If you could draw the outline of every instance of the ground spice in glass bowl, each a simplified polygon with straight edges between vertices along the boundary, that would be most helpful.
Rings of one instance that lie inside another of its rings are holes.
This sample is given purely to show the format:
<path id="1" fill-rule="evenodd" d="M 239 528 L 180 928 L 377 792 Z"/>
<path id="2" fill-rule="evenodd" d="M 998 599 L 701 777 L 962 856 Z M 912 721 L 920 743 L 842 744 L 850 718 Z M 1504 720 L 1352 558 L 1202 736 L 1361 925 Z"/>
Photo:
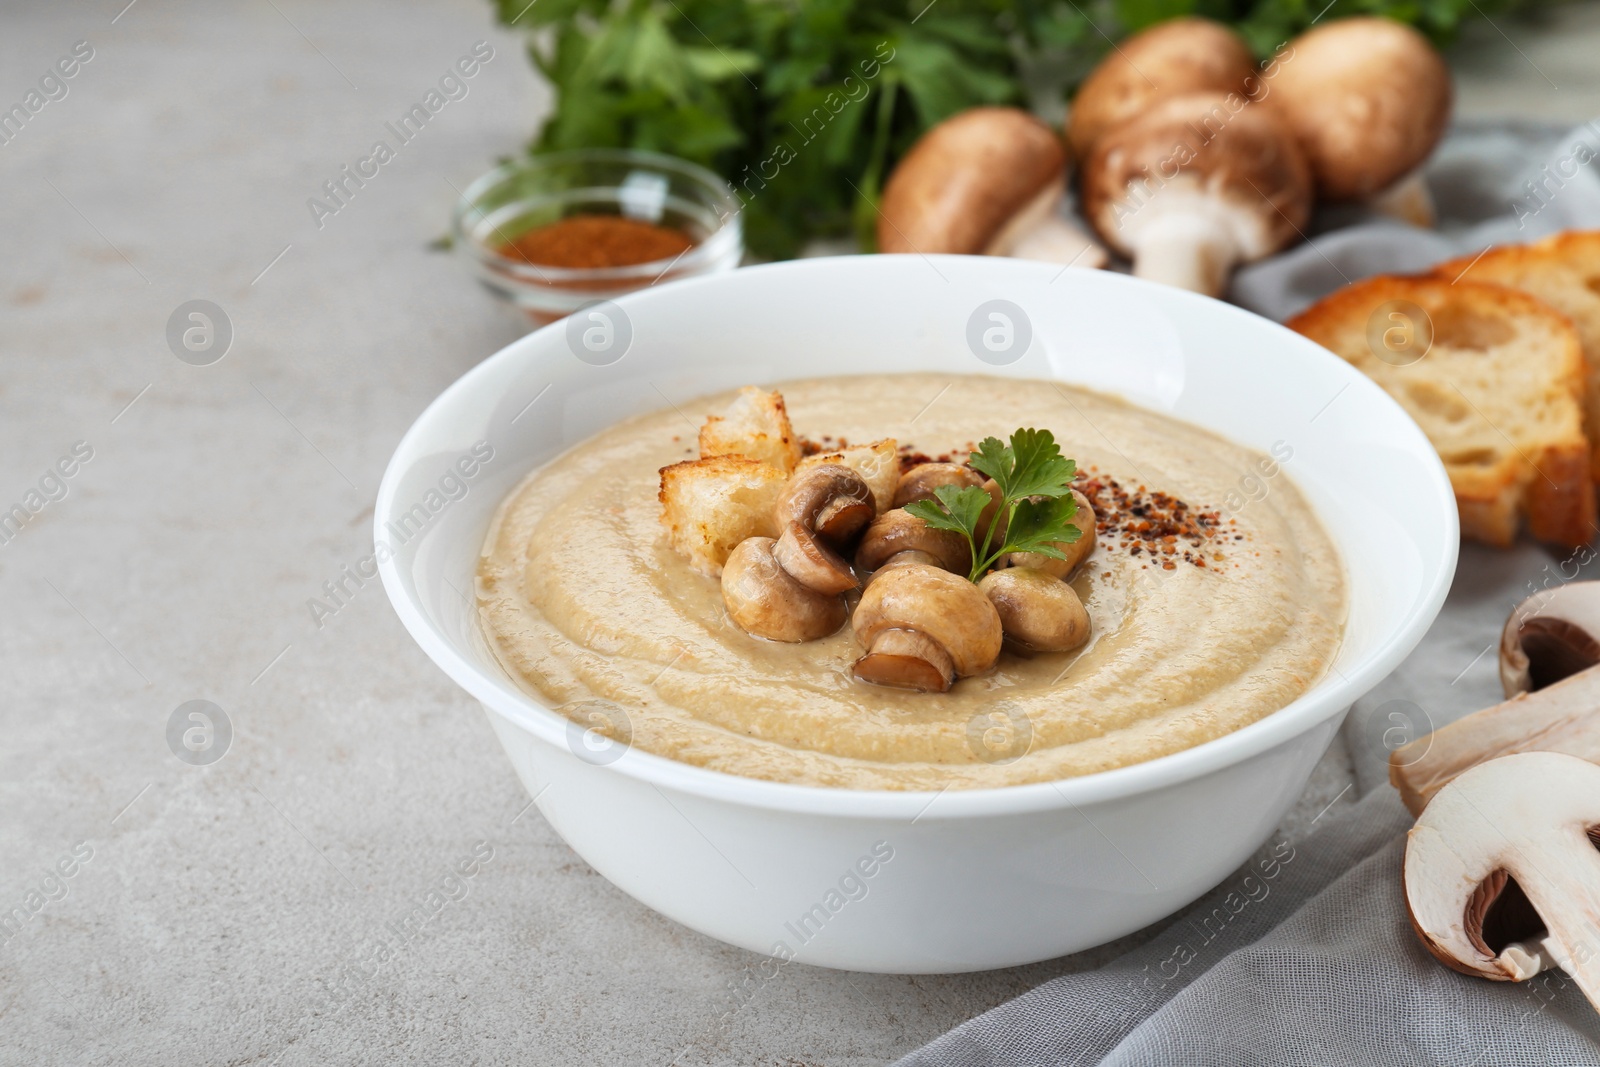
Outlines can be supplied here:
<path id="1" fill-rule="evenodd" d="M 728 184 L 704 168 L 671 157 L 633 150 L 593 149 L 542 155 L 500 166 L 471 184 L 456 205 L 452 228 L 454 243 L 481 284 L 543 326 L 587 305 L 664 281 L 733 269 L 743 257 L 740 202 Z"/>
<path id="2" fill-rule="evenodd" d="M 581 269 L 622 267 L 675 259 L 696 245 L 696 241 L 682 230 L 620 216 L 596 215 L 577 215 L 527 231 L 501 247 L 501 255 L 542 266 Z"/>

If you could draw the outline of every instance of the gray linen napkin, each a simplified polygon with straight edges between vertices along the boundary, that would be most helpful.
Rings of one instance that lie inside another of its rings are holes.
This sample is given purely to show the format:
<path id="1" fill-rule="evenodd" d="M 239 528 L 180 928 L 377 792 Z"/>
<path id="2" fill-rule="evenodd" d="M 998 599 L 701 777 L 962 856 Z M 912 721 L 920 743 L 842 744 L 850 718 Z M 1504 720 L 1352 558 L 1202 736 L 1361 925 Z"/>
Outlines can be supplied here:
<path id="1" fill-rule="evenodd" d="M 1465 544 L 1454 585 L 1440 617 L 1413 655 L 1350 712 L 1342 731 L 1356 777 L 1351 791 L 1315 820 L 1304 840 L 1274 839 L 1244 867 L 1139 948 L 1097 970 L 1059 977 L 968 1022 L 902 1061 L 905 1067 L 1208 1065 L 1561 1065 L 1600 1064 L 1600 1018 L 1559 970 L 1518 985 L 1465 977 L 1438 964 L 1415 941 L 1400 894 L 1399 863 L 1409 817 L 1386 780 L 1388 750 L 1500 698 L 1494 645 L 1509 609 L 1537 589 L 1579 577 L 1600 579 L 1600 564 L 1588 552 L 1560 558 L 1526 542 L 1507 552 Z M 1457 127 L 1428 168 L 1442 223 L 1435 232 L 1332 212 L 1318 218 L 1311 242 L 1239 272 L 1230 295 L 1234 301 L 1279 321 L 1346 282 L 1376 273 L 1411 271 L 1500 242 L 1529 240 L 1562 229 L 1600 226 L 1600 133 L 1600 121 L 1570 130 L 1504 124 Z"/>

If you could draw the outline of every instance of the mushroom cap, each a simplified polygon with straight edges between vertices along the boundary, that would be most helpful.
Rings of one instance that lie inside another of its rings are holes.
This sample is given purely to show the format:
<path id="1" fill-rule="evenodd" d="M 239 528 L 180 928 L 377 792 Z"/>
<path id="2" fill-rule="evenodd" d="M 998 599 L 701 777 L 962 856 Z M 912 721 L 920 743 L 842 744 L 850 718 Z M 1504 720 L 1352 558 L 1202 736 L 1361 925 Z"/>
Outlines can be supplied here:
<path id="1" fill-rule="evenodd" d="M 1448 67 L 1439 52 L 1415 29 L 1382 17 L 1354 17 L 1322 24 L 1291 41 L 1282 57 L 1271 63 L 1263 103 L 1282 118 L 1308 159 L 1319 195 L 1332 201 L 1364 198 L 1387 188 L 1426 159 L 1442 136 L 1450 115 L 1453 92 Z"/>
<path id="2" fill-rule="evenodd" d="M 933 499 L 937 488 L 946 485 L 979 487 L 985 482 L 983 476 L 962 464 L 949 462 L 927 462 L 915 466 L 901 474 L 894 493 L 893 506 L 899 508 L 923 499 Z"/>
<path id="3" fill-rule="evenodd" d="M 793 522 L 836 543 L 846 541 L 868 524 L 877 512 L 872 491 L 858 472 L 842 464 L 827 463 L 797 470 L 785 486 L 774 506 L 774 519 L 778 530 L 783 531 Z"/>
<path id="4" fill-rule="evenodd" d="M 1075 159 L 1086 159 L 1102 133 L 1127 122 L 1162 99 L 1198 91 L 1234 93 L 1245 99 L 1258 84 L 1256 62 L 1245 40 L 1231 28 L 1201 17 L 1183 17 L 1162 22 L 1124 40 L 1087 76 L 1074 95 L 1066 133 Z"/>
<path id="5" fill-rule="evenodd" d="M 1403 890 L 1414 928 L 1427 950 L 1456 970 L 1495 980 L 1523 979 L 1538 971 L 1521 939 L 1538 934 L 1538 924 L 1525 916 L 1524 929 L 1499 930 L 1495 945 L 1485 933 L 1492 907 L 1514 879 L 1547 932 L 1542 941 L 1593 999 L 1600 989 L 1590 990 L 1600 965 L 1593 947 L 1600 935 L 1600 833 L 1600 766 L 1573 756 L 1550 752 L 1528 752 L 1499 757 L 1473 767 L 1442 788 L 1424 810 L 1408 836 L 1403 868 Z M 1574 960 L 1588 973 L 1574 973 Z"/>
<path id="6" fill-rule="evenodd" d="M 729 615 L 737 625 L 752 635 L 782 642 L 800 642 L 818 639 L 837 631 L 845 621 L 848 612 L 843 597 L 819 593 L 802 584 L 780 567 L 773 556 L 776 540 L 766 537 L 750 537 L 739 543 L 731 553 L 721 575 L 721 588 Z"/>
<path id="7" fill-rule="evenodd" d="M 807 588 L 823 594 L 836 595 L 858 587 L 860 583 L 849 563 L 825 545 L 819 536 L 808 530 L 798 522 L 790 522 L 773 548 L 773 558 L 784 571 Z"/>
<path id="8" fill-rule="evenodd" d="M 894 508 L 877 516 L 868 527 L 857 549 L 855 563 L 861 571 L 876 571 L 897 553 L 908 550 L 923 551 L 938 560 L 941 567 L 965 576 L 972 564 L 971 551 L 964 537 L 956 532 L 928 527 L 924 521 L 901 508 Z"/>
<path id="9" fill-rule="evenodd" d="M 922 564 L 910 563 L 893 567 L 867 586 L 855 611 L 852 622 L 856 638 L 869 650 L 881 632 L 891 629 L 916 631 L 936 641 L 951 659 L 957 676 L 966 677 L 988 670 L 998 658 L 1003 639 L 1001 620 L 990 600 L 965 577 Z"/>
<path id="10" fill-rule="evenodd" d="M 1510 614 L 1502 633 L 1499 652 L 1499 670 L 1506 697 L 1541 689 L 1600 662 L 1600 581 L 1577 581 L 1538 592 L 1519 603 Z"/>
<path id="11" fill-rule="evenodd" d="M 1258 105 L 1237 104 L 1221 93 L 1194 93 L 1170 98 L 1101 137 L 1082 172 L 1084 212 L 1101 236 L 1125 254 L 1134 255 L 1143 226 L 1178 211 L 1209 215 L 1229 230 L 1244 260 L 1256 259 L 1281 249 L 1299 236 L 1312 208 L 1311 178 L 1304 156 L 1271 112 Z"/>
<path id="12" fill-rule="evenodd" d="M 1089 638 L 1090 619 L 1076 592 L 1064 581 L 1042 570 L 1024 567 L 989 572 L 977 586 L 996 608 L 1005 637 L 1030 651 L 1061 652 L 1077 648 Z"/>
<path id="13" fill-rule="evenodd" d="M 1059 579 L 1066 579 L 1096 547 L 1096 513 L 1086 495 L 1077 490 L 1072 490 L 1072 495 L 1078 508 L 1071 522 L 1080 532 L 1078 539 L 1072 542 L 1055 542 L 1053 546 L 1063 553 L 1065 559 L 1058 559 L 1036 552 L 1008 552 L 997 561 L 996 568 L 1031 568 L 1043 571 Z"/>
<path id="14" fill-rule="evenodd" d="M 1064 187 L 1067 159 L 1065 147 L 1050 126 L 1019 108 L 976 106 L 935 125 L 916 142 L 891 173 L 880 201 L 877 225 L 878 250 L 888 253 L 902 252 L 980 254 L 1011 219 L 1052 185 Z"/>

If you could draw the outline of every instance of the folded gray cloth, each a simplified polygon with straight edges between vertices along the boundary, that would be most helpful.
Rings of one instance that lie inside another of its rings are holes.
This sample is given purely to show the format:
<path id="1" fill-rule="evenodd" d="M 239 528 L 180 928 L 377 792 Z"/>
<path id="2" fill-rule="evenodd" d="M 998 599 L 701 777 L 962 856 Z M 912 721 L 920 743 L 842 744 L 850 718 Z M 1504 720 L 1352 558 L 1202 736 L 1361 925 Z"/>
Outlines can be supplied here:
<path id="1" fill-rule="evenodd" d="M 1600 1064 L 1600 1017 L 1559 970 L 1522 984 L 1488 982 L 1449 971 L 1422 949 L 1411 930 L 1400 889 L 1399 868 L 1408 816 L 1385 779 L 1388 750 L 1501 698 L 1494 645 L 1510 607 L 1539 588 L 1578 577 L 1600 578 L 1600 561 L 1556 558 L 1525 543 L 1507 552 L 1466 544 L 1447 605 L 1418 649 L 1348 715 L 1342 735 L 1353 765 L 1357 802 L 1336 801 L 1302 840 L 1271 840 L 1252 861 L 1136 950 L 1097 970 L 1061 976 L 964 1024 L 901 1062 L 908 1067 L 1088 1065 L 1439 1065 L 1445 1067 Z M 1393 222 L 1325 215 L 1310 242 L 1240 272 L 1230 294 L 1236 302 L 1279 320 L 1350 280 L 1380 272 L 1417 270 L 1494 243 L 1528 240 L 1569 227 L 1600 227 L 1600 175 L 1588 161 L 1600 156 L 1600 121 L 1567 131 L 1534 126 L 1464 126 L 1453 131 L 1430 165 L 1428 178 L 1442 217 L 1438 231 L 1422 231 Z"/>

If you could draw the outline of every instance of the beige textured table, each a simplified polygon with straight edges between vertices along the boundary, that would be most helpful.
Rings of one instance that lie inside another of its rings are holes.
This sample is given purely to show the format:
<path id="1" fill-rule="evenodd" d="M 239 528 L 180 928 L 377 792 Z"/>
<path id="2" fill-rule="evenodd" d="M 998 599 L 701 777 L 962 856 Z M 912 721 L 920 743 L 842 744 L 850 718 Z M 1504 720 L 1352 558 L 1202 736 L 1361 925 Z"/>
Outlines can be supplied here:
<path id="1" fill-rule="evenodd" d="M 38 110 L 0 146 L 0 512 L 23 508 L 0 539 L 0 915 L 0 1064 L 879 1064 L 1050 975 L 1093 963 L 1107 952 L 1007 972 L 955 977 L 877 977 L 791 967 L 762 983 L 751 956 L 689 932 L 633 903 L 589 870 L 532 811 L 479 710 L 410 644 L 376 583 L 344 577 L 370 549 L 371 500 L 391 446 L 438 390 L 524 329 L 427 243 L 440 233 L 456 189 L 527 137 L 545 100 L 515 41 L 490 28 L 488 6 L 468 0 L 407 5 L 269 0 L 232 5 L 112 0 L 8 7 L 0 17 L 0 106 L 9 107 L 46 79 Z M 1592 56 L 1600 20 L 1593 8 L 1565 12 L 1553 29 L 1504 24 L 1521 54 L 1487 26 L 1470 35 L 1462 99 L 1468 110 L 1570 119 L 1600 113 Z M 481 40 L 494 49 L 465 87 L 331 215 L 307 207 Z M 174 710 L 195 699 L 223 708 L 233 733 L 220 762 L 189 766 L 168 745 Z M 1341 798 L 1350 772 L 1336 747 L 1285 830 L 1291 835 Z M 198 298 L 222 308 L 233 337 L 220 361 L 221 336 L 167 334 L 174 311 Z M 474 854 L 471 878 L 447 877 Z"/>

